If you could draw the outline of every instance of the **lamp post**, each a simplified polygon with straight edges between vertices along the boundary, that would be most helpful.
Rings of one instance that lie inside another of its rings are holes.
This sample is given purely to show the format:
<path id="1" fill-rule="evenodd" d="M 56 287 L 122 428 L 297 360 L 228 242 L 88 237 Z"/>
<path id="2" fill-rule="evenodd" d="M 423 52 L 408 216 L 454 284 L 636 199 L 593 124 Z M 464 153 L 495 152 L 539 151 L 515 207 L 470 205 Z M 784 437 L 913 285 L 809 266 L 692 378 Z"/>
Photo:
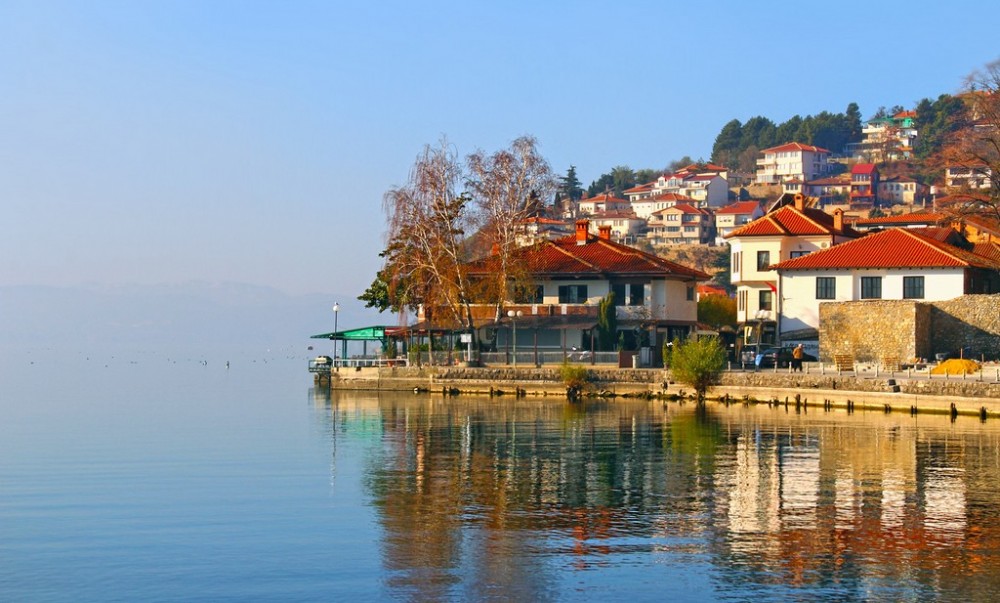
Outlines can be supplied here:
<path id="1" fill-rule="evenodd" d="M 515 312 L 514 310 L 508 310 L 507 315 L 511 319 L 512 325 L 512 336 L 513 358 L 513 367 L 516 368 L 517 363 L 516 352 L 517 354 L 516 343 L 516 318 L 523 316 L 523 312 L 519 310 Z"/>
<path id="2" fill-rule="evenodd" d="M 337 362 L 337 343 L 338 323 L 339 311 L 340 307 L 336 301 L 332 308 L 335 316 L 334 343 L 335 341 L 333 361 L 335 368 L 336 366 L 338 371 L 339 369 Z"/>

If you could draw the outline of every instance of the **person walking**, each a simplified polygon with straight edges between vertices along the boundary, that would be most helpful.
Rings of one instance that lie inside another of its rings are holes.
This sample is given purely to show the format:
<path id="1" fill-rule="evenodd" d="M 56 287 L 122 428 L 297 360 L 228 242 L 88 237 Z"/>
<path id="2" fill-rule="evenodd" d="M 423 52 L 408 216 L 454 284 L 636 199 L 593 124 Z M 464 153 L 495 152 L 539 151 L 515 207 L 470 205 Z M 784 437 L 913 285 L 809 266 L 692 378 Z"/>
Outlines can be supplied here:
<path id="1" fill-rule="evenodd" d="M 793 371 L 802 372 L 802 362 L 804 351 L 803 346 L 800 342 L 793 350 L 792 355 L 792 367 Z"/>

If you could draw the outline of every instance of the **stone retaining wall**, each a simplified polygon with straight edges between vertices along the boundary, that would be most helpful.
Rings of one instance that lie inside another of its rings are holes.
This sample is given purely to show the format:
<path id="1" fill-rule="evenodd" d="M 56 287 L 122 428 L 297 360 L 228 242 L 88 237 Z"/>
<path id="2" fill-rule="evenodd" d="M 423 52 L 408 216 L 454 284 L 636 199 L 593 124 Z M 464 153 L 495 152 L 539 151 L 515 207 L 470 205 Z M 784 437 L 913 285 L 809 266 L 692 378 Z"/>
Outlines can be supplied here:
<path id="1" fill-rule="evenodd" d="M 904 300 L 870 300 L 846 302 L 824 302 L 819 305 L 820 331 L 820 359 L 831 363 L 835 354 L 850 354 L 859 362 L 880 362 L 889 357 L 904 362 L 916 358 L 933 359 L 937 353 L 957 354 L 962 349 L 968 356 L 978 359 L 984 355 L 988 360 L 1000 358 L 1000 295 L 967 295 L 947 301 L 923 302 Z"/>

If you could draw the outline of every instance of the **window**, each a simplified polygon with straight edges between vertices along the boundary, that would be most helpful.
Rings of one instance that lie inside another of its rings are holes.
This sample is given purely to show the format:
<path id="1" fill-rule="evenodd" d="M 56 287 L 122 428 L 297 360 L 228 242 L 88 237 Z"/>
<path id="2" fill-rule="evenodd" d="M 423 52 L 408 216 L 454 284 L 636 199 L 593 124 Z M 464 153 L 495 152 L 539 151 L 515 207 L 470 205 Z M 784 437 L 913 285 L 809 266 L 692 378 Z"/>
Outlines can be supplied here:
<path id="1" fill-rule="evenodd" d="M 686 297 L 687 301 L 693 301 L 695 298 L 695 287 L 693 286 L 688 286 L 686 290 Z"/>
<path id="2" fill-rule="evenodd" d="M 882 277 L 861 277 L 861 299 L 881 299 L 882 295 Z"/>
<path id="3" fill-rule="evenodd" d="M 808 251 L 791 251 L 790 254 L 790 258 L 792 259 L 796 258 L 801 257 L 808 254 L 810 252 Z"/>
<path id="4" fill-rule="evenodd" d="M 836 299 L 836 282 L 834 277 L 816 277 L 816 299 L 822 299 L 831 300 Z"/>
<path id="5" fill-rule="evenodd" d="M 582 303 L 586 302 L 588 297 L 587 292 L 587 285 L 563 285 L 558 288 L 559 303 Z"/>
<path id="6" fill-rule="evenodd" d="M 758 271 L 762 271 L 767 270 L 770 264 L 770 251 L 757 251 L 757 267 Z"/>
<path id="7" fill-rule="evenodd" d="M 640 306 L 644 305 L 644 285 L 635 283 L 621 283 L 617 284 L 612 284 L 612 291 L 615 296 L 615 306 Z"/>
<path id="8" fill-rule="evenodd" d="M 903 299 L 924 299 L 924 276 L 905 276 L 903 279 Z"/>
<path id="9" fill-rule="evenodd" d="M 759 309 L 761 310 L 772 311 L 773 292 L 769 290 L 759 291 Z"/>

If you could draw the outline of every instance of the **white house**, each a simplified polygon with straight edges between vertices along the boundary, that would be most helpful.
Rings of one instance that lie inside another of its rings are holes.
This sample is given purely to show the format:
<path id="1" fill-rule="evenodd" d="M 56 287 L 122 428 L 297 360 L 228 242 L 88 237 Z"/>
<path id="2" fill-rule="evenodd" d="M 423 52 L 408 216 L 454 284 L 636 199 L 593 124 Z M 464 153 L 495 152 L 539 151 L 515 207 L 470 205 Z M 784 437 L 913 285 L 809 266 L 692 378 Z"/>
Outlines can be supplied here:
<path id="1" fill-rule="evenodd" d="M 655 196 L 651 196 L 631 201 L 632 208 L 636 216 L 648 221 L 655 212 L 674 206 L 678 204 L 697 205 L 697 200 L 677 193 L 663 193 Z"/>
<path id="2" fill-rule="evenodd" d="M 773 210 L 762 217 L 731 232 L 726 238 L 730 244 L 731 260 L 731 283 L 737 287 L 737 321 L 744 326 L 744 338 L 752 337 L 749 330 L 758 324 L 764 325 L 765 335 L 763 341 L 773 338 L 777 306 L 776 296 L 778 275 L 770 269 L 772 265 L 837 245 L 862 235 L 844 223 L 842 210 L 835 210 L 833 215 L 805 206 L 805 197 L 795 194 L 792 205 L 776 203 Z"/>
<path id="3" fill-rule="evenodd" d="M 819 304 L 825 301 L 846 301 L 879 299 L 894 300 L 908 299 L 930 301 L 951 299 L 966 294 L 1000 292 L 1000 262 L 959 248 L 922 234 L 920 229 L 892 228 L 801 257 L 785 260 L 771 267 L 778 276 L 780 334 L 819 327 Z"/>
<path id="4" fill-rule="evenodd" d="M 781 184 L 792 183 L 799 187 L 803 183 L 826 176 L 830 171 L 829 159 L 831 152 L 822 148 L 795 142 L 791 142 L 761 151 L 762 157 L 757 160 L 756 184 Z"/>
<path id="5" fill-rule="evenodd" d="M 687 204 L 681 203 L 666 208 L 653 213 L 648 222 L 647 238 L 652 245 L 703 244 L 709 242 L 711 221 L 711 213 L 704 209 Z"/>
<path id="6" fill-rule="evenodd" d="M 577 216 L 587 216 L 608 211 L 625 211 L 630 209 L 631 205 L 628 200 L 617 198 L 607 193 L 602 194 L 580 199 L 577 203 Z"/>
<path id="7" fill-rule="evenodd" d="M 625 243 L 634 243 L 638 237 L 644 235 L 647 227 L 647 221 L 639 217 L 631 210 L 608 211 L 598 212 L 590 216 L 590 231 L 598 234 L 603 226 L 610 229 L 610 236 L 614 240 Z"/>

